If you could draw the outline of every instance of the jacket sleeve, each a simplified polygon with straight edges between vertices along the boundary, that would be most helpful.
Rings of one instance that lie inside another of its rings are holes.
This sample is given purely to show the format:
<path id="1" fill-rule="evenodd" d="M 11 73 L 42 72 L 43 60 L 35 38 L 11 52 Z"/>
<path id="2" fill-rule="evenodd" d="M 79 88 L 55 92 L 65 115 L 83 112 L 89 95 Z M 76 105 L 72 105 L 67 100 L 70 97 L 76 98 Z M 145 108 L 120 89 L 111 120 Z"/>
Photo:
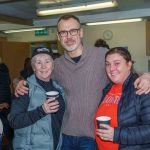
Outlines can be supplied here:
<path id="1" fill-rule="evenodd" d="M 144 144 L 150 143 L 150 109 L 150 94 L 146 94 L 148 95 L 143 95 L 138 99 L 140 100 L 136 99 L 138 101 L 134 104 L 136 104 L 136 112 L 138 113 L 134 115 L 137 115 L 138 121 L 135 126 L 122 127 L 120 126 L 116 128 L 115 127 L 114 134 L 114 142 L 121 144 L 129 145 Z"/>
<path id="2" fill-rule="evenodd" d="M 28 110 L 29 100 L 29 96 L 27 95 L 23 95 L 25 96 L 21 96 L 13 100 L 12 103 L 10 115 L 9 120 L 11 127 L 15 129 L 23 128 L 33 124 L 37 121 L 44 117 L 45 115 L 46 117 L 46 115 L 42 107 L 43 106 L 40 106 L 35 109 L 31 111 L 26 111 Z"/>

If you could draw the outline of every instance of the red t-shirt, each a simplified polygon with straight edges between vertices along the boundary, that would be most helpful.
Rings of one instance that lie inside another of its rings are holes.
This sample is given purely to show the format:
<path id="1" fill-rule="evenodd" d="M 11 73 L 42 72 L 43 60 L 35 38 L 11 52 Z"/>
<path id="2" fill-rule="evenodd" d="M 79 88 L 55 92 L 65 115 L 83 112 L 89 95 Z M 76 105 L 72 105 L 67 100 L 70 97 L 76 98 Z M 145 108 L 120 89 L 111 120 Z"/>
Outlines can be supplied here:
<path id="1" fill-rule="evenodd" d="M 118 125 L 118 121 L 117 116 L 118 105 L 120 98 L 122 94 L 122 85 L 120 84 L 114 84 L 111 88 L 109 92 L 107 94 L 97 110 L 95 116 L 94 121 L 96 130 L 98 128 L 97 125 L 96 118 L 100 116 L 107 116 L 111 117 L 110 126 L 115 127 L 119 126 Z M 119 145 L 110 141 L 105 141 L 101 139 L 97 134 L 96 136 L 96 141 L 98 145 L 99 150 L 118 150 Z"/>

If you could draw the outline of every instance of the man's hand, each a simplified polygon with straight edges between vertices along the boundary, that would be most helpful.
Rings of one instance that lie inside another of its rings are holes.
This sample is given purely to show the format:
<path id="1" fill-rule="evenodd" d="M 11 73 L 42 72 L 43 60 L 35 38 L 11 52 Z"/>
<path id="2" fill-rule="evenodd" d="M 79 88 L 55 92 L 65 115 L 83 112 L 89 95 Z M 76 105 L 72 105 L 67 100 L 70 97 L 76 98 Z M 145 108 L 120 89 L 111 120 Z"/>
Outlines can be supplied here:
<path id="1" fill-rule="evenodd" d="M 28 88 L 27 86 L 26 88 L 26 83 L 27 85 L 26 81 L 22 80 L 20 81 L 19 82 L 16 87 L 15 90 L 15 96 L 18 97 L 20 96 L 18 95 L 22 95 L 27 94 L 29 89 Z"/>
<path id="2" fill-rule="evenodd" d="M 4 109 L 8 109 L 9 108 L 9 104 L 7 103 L 1 103 L 0 106 L 0 110 Z"/>
<path id="3" fill-rule="evenodd" d="M 150 74 L 149 73 L 145 73 L 138 78 L 136 80 L 134 83 L 135 88 L 137 89 L 136 94 L 141 95 L 142 94 L 146 94 L 150 92 Z"/>

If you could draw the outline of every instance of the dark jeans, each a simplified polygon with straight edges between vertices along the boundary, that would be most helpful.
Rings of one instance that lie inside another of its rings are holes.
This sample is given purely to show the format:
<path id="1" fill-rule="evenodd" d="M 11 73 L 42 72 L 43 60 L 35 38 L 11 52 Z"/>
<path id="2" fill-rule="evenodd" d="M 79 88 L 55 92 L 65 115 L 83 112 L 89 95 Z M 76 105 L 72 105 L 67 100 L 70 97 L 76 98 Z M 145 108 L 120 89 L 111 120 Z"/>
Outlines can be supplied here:
<path id="1" fill-rule="evenodd" d="M 82 136 L 84 137 L 72 136 L 63 134 L 62 139 L 62 145 L 61 150 L 97 150 L 97 148 L 96 144 L 95 139 L 91 138 L 92 137 L 88 137 Z"/>

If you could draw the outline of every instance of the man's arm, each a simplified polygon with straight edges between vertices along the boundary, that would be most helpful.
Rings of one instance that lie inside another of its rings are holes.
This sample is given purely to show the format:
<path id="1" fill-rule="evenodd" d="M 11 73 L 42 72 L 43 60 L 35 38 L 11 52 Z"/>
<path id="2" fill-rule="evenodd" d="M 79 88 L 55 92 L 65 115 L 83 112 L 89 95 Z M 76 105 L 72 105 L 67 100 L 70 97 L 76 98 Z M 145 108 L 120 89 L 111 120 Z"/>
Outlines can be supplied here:
<path id="1" fill-rule="evenodd" d="M 136 93 L 139 95 L 144 94 L 146 94 L 150 92 L 150 73 L 145 73 L 138 78 L 137 79 L 134 84 L 135 88 L 137 89 Z M 26 87 L 26 82 L 25 80 L 21 80 L 16 87 L 15 91 L 15 95 L 17 98 L 20 94 L 21 95 L 27 94 L 29 89 Z"/>
<path id="2" fill-rule="evenodd" d="M 138 78 L 137 79 L 134 83 L 135 88 L 137 89 L 136 94 L 141 95 L 142 94 L 146 94 L 150 92 L 150 73 L 145 73 Z"/>

